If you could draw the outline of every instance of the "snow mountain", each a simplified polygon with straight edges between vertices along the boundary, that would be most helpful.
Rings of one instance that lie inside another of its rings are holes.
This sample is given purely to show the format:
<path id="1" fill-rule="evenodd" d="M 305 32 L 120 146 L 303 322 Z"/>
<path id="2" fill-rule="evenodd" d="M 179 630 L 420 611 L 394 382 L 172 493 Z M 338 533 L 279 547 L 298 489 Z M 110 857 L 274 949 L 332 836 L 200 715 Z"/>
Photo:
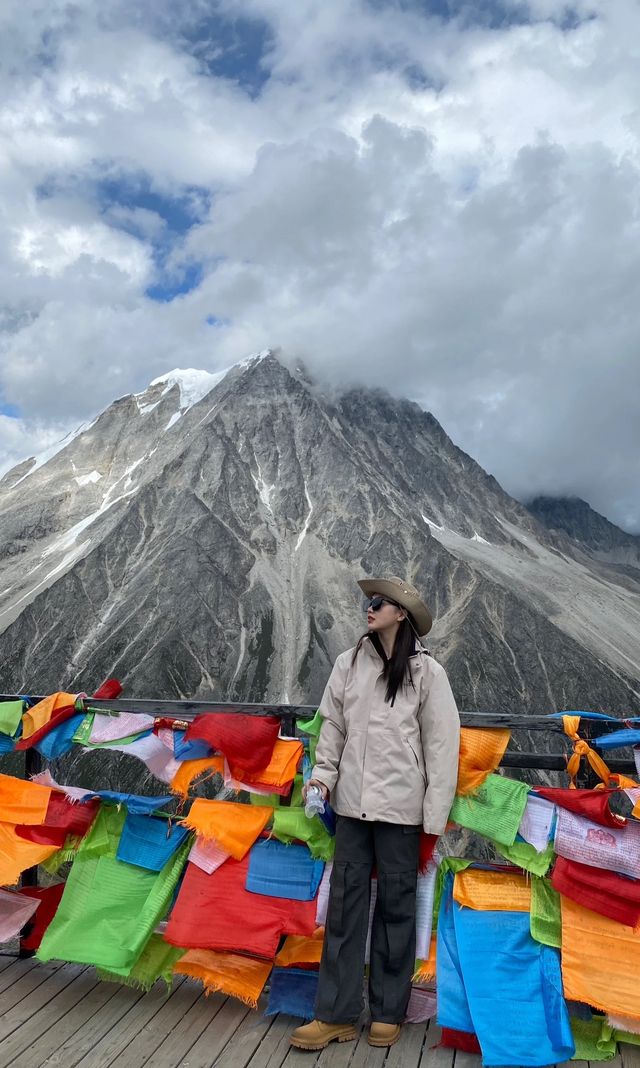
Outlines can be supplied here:
<path id="1" fill-rule="evenodd" d="M 404 574 L 425 593 L 437 621 L 425 643 L 447 668 L 461 708 L 528 713 L 592 708 L 624 715 L 638 712 L 640 664 L 640 561 L 625 545 L 608 554 L 578 531 L 516 501 L 469 456 L 454 445 L 435 418 L 416 404 L 365 387 L 336 394 L 311 381 L 305 370 L 266 350 L 219 374 L 176 370 L 153 381 L 143 393 L 123 397 L 47 454 L 24 461 L 0 479 L 0 649 L 5 693 L 90 689 L 108 675 L 122 679 L 127 696 L 200 697 L 248 701 L 317 702 L 336 654 L 353 644 L 366 627 L 356 578 L 377 573 Z"/>

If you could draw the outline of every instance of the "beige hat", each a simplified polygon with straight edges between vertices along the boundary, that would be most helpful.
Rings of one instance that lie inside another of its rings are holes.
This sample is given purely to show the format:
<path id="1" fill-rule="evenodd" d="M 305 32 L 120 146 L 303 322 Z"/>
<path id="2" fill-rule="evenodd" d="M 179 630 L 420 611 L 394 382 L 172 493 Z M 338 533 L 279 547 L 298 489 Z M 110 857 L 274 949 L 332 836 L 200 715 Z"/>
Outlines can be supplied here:
<path id="1" fill-rule="evenodd" d="M 415 587 L 399 577 L 393 576 L 389 577 L 358 580 L 358 584 L 365 594 L 370 597 L 376 594 L 389 598 L 399 604 L 410 612 L 415 621 L 419 636 L 427 635 L 432 626 L 432 616 Z"/>

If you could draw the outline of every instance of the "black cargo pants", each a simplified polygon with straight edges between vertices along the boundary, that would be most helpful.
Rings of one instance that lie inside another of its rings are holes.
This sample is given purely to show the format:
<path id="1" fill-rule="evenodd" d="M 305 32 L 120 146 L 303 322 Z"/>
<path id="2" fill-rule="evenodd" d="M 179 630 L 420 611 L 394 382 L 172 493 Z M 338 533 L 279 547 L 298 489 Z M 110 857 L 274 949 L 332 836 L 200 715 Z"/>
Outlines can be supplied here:
<path id="1" fill-rule="evenodd" d="M 374 860 L 377 872 L 377 897 L 372 926 L 369 980 L 369 1001 L 372 1021 L 400 1024 L 405 1018 L 415 964 L 415 923 L 416 887 L 421 827 L 361 820 L 337 816 L 336 845 L 315 1009 L 315 1019 L 332 1023 L 351 1023 L 357 1020 L 363 1010 L 363 977 L 370 902 L 370 882 Z"/>

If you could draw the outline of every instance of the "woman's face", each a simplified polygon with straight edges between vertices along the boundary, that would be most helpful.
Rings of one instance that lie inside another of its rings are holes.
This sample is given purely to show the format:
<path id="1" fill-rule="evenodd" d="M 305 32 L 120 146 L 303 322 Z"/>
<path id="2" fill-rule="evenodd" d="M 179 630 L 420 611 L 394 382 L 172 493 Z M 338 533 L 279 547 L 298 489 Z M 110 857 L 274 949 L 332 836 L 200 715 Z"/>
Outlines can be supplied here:
<path id="1" fill-rule="evenodd" d="M 381 631 L 389 627 L 397 625 L 405 616 L 404 610 L 388 602 L 384 601 L 380 608 L 374 610 L 368 607 L 367 616 L 368 631 Z"/>

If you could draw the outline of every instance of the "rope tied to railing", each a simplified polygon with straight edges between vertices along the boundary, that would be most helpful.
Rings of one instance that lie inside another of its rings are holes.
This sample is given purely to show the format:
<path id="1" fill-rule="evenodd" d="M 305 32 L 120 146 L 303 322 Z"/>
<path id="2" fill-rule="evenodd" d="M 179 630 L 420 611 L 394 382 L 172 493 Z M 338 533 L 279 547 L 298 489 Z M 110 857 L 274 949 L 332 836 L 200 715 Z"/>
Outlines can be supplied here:
<path id="1" fill-rule="evenodd" d="M 601 780 L 604 785 L 608 787 L 611 777 L 610 769 L 596 751 L 590 747 L 587 741 L 579 736 L 578 731 L 580 724 L 580 716 L 570 715 L 563 715 L 562 720 L 565 734 L 573 741 L 573 753 L 567 760 L 567 772 L 570 778 L 570 789 L 577 789 L 576 779 L 582 760 L 585 756 L 592 769 Z"/>

